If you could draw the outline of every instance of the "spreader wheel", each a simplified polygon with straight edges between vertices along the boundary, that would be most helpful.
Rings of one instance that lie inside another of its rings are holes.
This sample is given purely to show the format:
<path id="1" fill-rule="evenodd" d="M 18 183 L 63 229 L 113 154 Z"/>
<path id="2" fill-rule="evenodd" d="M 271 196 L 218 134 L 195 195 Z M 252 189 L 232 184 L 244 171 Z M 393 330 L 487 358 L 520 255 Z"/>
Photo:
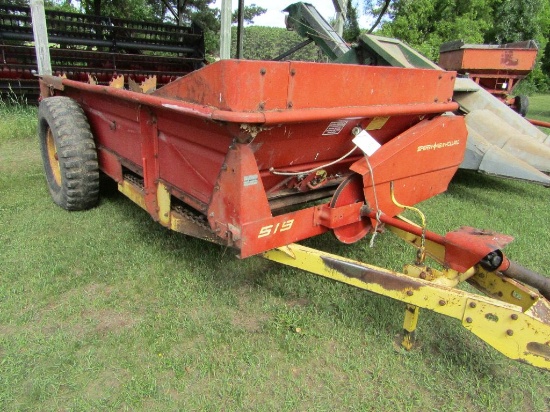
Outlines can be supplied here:
<path id="1" fill-rule="evenodd" d="M 55 203 L 66 210 L 83 210 L 91 208 L 97 204 L 99 191 L 99 171 L 96 148 L 88 121 L 82 109 L 75 100 L 65 97 L 50 97 L 41 101 L 38 114 L 40 147 L 49 191 Z"/>
<path id="2" fill-rule="evenodd" d="M 357 174 L 353 174 L 345 180 L 339 185 L 332 198 L 330 203 L 330 207 L 335 207 L 344 206 L 359 202 L 364 202 L 363 185 L 362 177 Z M 343 243 L 350 244 L 358 241 L 361 239 L 371 230 L 372 226 L 369 219 L 362 219 L 361 221 L 355 222 L 332 230 L 337 239 Z"/>
<path id="3" fill-rule="evenodd" d="M 515 109 L 521 116 L 525 117 L 527 114 L 529 106 L 529 100 L 528 96 L 522 95 L 517 95 L 514 102 Z"/>

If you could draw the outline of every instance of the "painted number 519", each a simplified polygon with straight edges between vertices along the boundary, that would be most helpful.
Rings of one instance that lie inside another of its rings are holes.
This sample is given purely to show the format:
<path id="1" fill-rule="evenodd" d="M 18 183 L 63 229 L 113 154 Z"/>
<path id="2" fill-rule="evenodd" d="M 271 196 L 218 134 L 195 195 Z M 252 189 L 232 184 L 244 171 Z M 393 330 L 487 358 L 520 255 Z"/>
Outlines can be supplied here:
<path id="1" fill-rule="evenodd" d="M 260 238 L 270 236 L 276 234 L 277 232 L 281 232 L 286 231 L 291 229 L 294 222 L 294 219 L 290 219 L 281 223 L 277 223 L 276 225 L 268 225 L 261 228 L 259 232 L 258 238 Z"/>

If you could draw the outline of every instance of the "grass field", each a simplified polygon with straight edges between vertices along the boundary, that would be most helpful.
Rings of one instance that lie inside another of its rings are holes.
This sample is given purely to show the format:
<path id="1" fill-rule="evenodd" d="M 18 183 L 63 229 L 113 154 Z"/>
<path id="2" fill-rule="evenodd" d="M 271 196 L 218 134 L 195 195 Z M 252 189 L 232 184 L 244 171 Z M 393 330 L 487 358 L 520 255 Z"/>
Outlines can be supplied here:
<path id="1" fill-rule="evenodd" d="M 403 304 L 254 257 L 241 261 L 225 248 L 167 231 L 119 193 L 113 185 L 103 181 L 101 206 L 85 212 L 67 212 L 53 205 L 45 184 L 35 133 L 36 109 L 0 105 L 0 411 L 85 411 L 108 410 L 156 411 L 249 410 L 284 411 L 550 411 L 550 373 L 505 358 L 462 328 L 459 322 L 425 311 L 421 313 L 418 333 L 419 345 L 409 353 L 394 348 L 392 341 L 402 327 Z M 505 249 L 510 257 L 536 271 L 550 273 L 550 189 L 471 173 L 459 172 L 446 193 L 419 205 L 427 215 L 429 229 L 441 233 L 466 225 L 492 229 L 514 235 L 517 239 Z M 349 247 L 338 243 L 330 234 L 304 242 L 320 249 L 398 270 L 414 258 L 414 251 L 387 233 L 378 237 L 372 250 L 365 241 Z M 550 120 L 550 95 L 531 98 L 531 116 Z"/>
<path id="2" fill-rule="evenodd" d="M 529 97 L 530 103 L 530 108 L 527 116 L 535 119 L 542 120 L 550 122 L 550 98 L 548 98 L 548 95 L 537 95 Z M 547 134 L 550 132 L 548 129 L 543 129 Z"/>

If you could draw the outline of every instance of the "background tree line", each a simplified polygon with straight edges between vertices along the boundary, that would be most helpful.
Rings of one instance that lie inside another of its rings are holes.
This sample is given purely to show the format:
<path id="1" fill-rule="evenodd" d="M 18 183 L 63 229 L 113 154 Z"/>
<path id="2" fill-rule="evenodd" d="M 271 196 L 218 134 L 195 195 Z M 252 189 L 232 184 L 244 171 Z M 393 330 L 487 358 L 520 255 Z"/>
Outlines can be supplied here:
<path id="1" fill-rule="evenodd" d="M 550 91 L 550 2 L 546 0 L 359 0 L 358 5 L 348 0 L 348 18 L 345 25 L 344 38 L 350 42 L 367 29 L 358 27 L 358 14 L 363 13 L 377 17 L 384 11 L 380 25 L 374 30 L 375 34 L 398 38 L 436 62 L 439 54 L 439 47 L 442 43 L 454 40 L 463 40 L 467 43 L 499 44 L 534 39 L 540 47 L 536 68 L 522 84 L 525 91 Z M 188 24 L 192 21 L 202 26 L 205 31 L 205 41 L 208 54 L 216 55 L 219 47 L 220 9 L 211 8 L 214 0 L 84 0 L 78 2 L 67 0 L 46 0 L 47 6 L 65 10 L 140 20 Z M 252 59 L 271 59 L 303 40 L 295 34 L 281 28 L 267 28 L 250 26 L 245 29 L 244 57 Z M 298 60 L 324 60 L 315 47 L 311 45 L 291 57 Z M 251 25 L 255 18 L 266 10 L 251 4 L 246 6 L 245 21 Z M 15 0 L 14 3 L 26 4 L 26 0 Z"/>
<path id="2" fill-rule="evenodd" d="M 463 40 L 467 43 L 500 44 L 534 39 L 540 48 L 535 69 L 521 85 L 527 91 L 548 92 L 550 87 L 550 1 L 544 0 L 391 0 L 387 13 L 379 29 L 376 34 L 401 39 L 429 58 L 437 62 L 439 51 L 439 46 L 443 43 L 454 40 Z M 385 4 L 387 0 L 364 0 L 364 12 L 377 14 Z"/>

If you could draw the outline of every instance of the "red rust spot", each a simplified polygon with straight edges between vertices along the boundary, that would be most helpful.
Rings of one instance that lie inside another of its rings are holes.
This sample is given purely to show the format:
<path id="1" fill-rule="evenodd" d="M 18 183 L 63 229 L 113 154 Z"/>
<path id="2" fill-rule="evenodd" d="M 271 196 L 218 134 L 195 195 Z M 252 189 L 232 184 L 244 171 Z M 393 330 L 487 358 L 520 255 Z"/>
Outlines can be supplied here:
<path id="1" fill-rule="evenodd" d="M 546 304 L 545 306 L 545 301 L 541 299 L 541 300 L 537 301 L 531 308 L 531 312 L 535 315 L 535 317 L 539 319 L 543 322 L 547 324 L 550 324 L 550 309 Z"/>
<path id="2" fill-rule="evenodd" d="M 549 360 L 550 360 L 550 346 L 547 344 L 545 344 L 537 342 L 529 342 L 527 345 L 527 350 L 533 354 L 543 357 Z"/>
<path id="3" fill-rule="evenodd" d="M 380 285 L 387 290 L 403 291 L 406 290 L 417 290 L 423 285 L 420 283 L 411 278 L 404 278 L 398 277 L 395 273 L 383 271 L 365 267 L 354 263 L 342 261 L 328 257 L 323 257 L 322 259 L 327 268 L 335 271 L 347 277 L 355 278 L 367 283 Z"/>

